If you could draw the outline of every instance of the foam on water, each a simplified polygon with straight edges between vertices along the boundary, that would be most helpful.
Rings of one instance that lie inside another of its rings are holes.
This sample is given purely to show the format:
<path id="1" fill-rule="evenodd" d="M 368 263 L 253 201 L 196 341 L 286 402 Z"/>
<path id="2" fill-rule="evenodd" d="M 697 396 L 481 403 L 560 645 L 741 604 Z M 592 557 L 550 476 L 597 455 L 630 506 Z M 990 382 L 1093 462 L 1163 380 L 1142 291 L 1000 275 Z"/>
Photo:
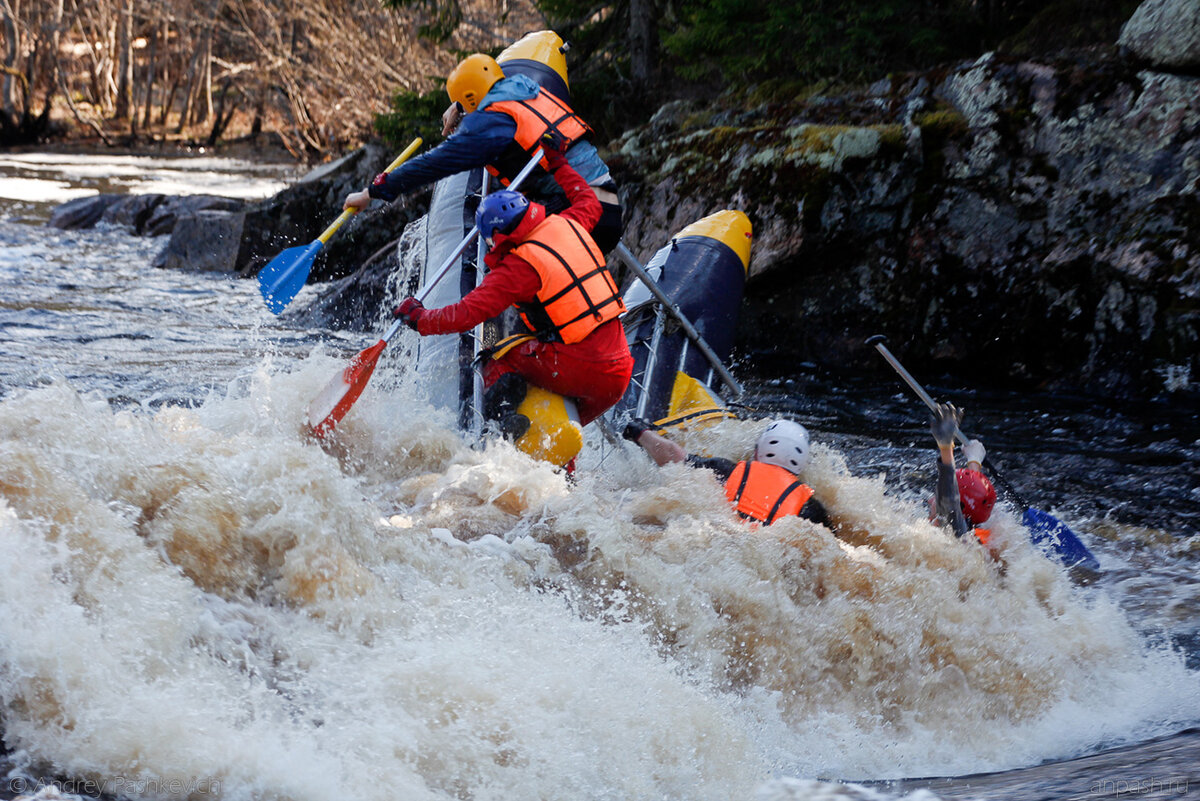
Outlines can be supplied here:
<path id="1" fill-rule="evenodd" d="M 111 155 L 83 156 L 72 154 L 31 153 L 27 154 L 0 154 L 0 201 L 17 201 L 45 206 L 102 193 L 182 195 L 208 194 L 250 200 L 266 197 L 285 188 L 296 173 L 296 168 L 288 165 L 262 164 L 236 159 L 200 156 L 180 157 L 159 157 Z"/>
<path id="2" fill-rule="evenodd" d="M 227 798 L 755 798 L 869 797 L 812 778 L 873 778 L 1000 769 L 1080 753 L 1101 743 L 1135 740 L 1200 718 L 1200 683 L 1175 654 L 1146 645 L 1107 597 L 1073 587 L 1057 567 L 1031 550 L 1011 515 L 1000 512 L 994 530 L 1004 544 L 1003 565 L 927 523 L 919 501 L 889 496 L 882 476 L 853 476 L 838 452 L 819 446 L 807 477 L 840 526 L 840 536 L 796 518 L 756 532 L 734 519 L 712 474 L 676 465 L 657 469 L 639 452 L 591 444 L 577 485 L 501 442 L 474 449 L 392 364 L 383 366 L 332 442 L 323 447 L 302 433 L 306 402 L 345 361 L 317 353 L 286 371 L 267 363 L 195 409 L 114 410 L 98 395 L 80 394 L 63 380 L 0 400 L 0 686 L 6 742 L 29 767 L 76 778 L 214 780 Z M 760 424 L 732 421 L 688 445 L 738 459 L 752 442 Z M 123 795 L 156 795 L 130 783 Z"/>

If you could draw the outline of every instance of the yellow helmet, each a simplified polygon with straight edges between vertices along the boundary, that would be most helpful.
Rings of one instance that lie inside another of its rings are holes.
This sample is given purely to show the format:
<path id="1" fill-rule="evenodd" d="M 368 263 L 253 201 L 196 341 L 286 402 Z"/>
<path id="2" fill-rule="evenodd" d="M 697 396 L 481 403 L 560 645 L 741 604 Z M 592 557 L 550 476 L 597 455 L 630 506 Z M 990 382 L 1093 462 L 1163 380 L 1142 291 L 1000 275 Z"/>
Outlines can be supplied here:
<path id="1" fill-rule="evenodd" d="M 485 54 L 477 53 L 466 58 L 451 72 L 447 79 L 446 86 L 447 92 L 451 100 L 460 104 L 467 112 L 473 112 L 495 82 L 504 77 L 500 66 L 493 58 Z"/>

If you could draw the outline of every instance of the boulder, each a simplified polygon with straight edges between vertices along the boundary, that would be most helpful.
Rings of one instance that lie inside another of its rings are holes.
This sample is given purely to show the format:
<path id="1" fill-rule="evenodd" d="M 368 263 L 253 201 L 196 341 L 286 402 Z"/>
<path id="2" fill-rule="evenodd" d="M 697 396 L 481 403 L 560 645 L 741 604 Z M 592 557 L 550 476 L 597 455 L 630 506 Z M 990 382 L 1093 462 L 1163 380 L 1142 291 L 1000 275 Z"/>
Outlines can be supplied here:
<path id="1" fill-rule="evenodd" d="M 1146 0 L 1137 9 L 1122 29 L 1118 43 L 1152 66 L 1166 70 L 1200 70 L 1200 0 Z"/>
<path id="2" fill-rule="evenodd" d="M 99 222 L 108 207 L 124 199 L 127 195 L 115 194 L 101 194 L 95 196 L 80 198 L 63 203 L 53 210 L 47 224 L 54 227 L 66 230 L 90 228 Z"/>
<path id="3" fill-rule="evenodd" d="M 202 210 L 179 218 L 168 244 L 155 260 L 154 266 L 160 268 L 226 272 L 235 271 L 238 263 L 246 217 L 244 212 L 236 211 Z"/>
<path id="4" fill-rule="evenodd" d="M 766 373 L 779 374 L 807 361 L 831 370 L 877 367 L 878 360 L 862 341 L 873 333 L 889 334 L 896 351 L 914 370 L 999 386 L 1043 387 L 1140 397 L 1200 390 L 1200 77 L 1137 70 L 1112 53 L 1060 63 L 1036 63 L 995 55 L 921 75 L 897 76 L 862 93 L 810 101 L 799 109 L 766 108 L 748 117 L 705 120 L 703 113 L 659 115 L 648 127 L 623 136 L 610 160 L 628 208 L 625 242 L 645 259 L 685 224 L 720 208 L 738 208 L 751 215 L 755 240 L 737 348 Z"/>
<path id="5" fill-rule="evenodd" d="M 136 232 L 149 236 L 157 236 L 171 233 L 180 218 L 203 210 L 240 211 L 245 205 L 244 201 L 225 197 L 206 195 L 193 195 L 189 196 L 168 196 L 155 206 L 149 216 L 141 221 Z"/>
<path id="6" fill-rule="evenodd" d="M 159 194 L 141 194 L 137 195 L 127 195 L 106 207 L 99 222 L 126 227 L 134 232 L 139 233 L 156 208 L 165 200 L 166 196 Z"/>

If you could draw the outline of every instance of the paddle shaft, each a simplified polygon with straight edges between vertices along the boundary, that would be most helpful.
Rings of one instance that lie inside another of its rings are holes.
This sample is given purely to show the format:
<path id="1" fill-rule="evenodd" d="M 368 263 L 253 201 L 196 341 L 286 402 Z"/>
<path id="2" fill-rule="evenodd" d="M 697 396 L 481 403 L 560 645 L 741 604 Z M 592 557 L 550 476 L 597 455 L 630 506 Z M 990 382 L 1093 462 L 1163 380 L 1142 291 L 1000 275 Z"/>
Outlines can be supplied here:
<path id="1" fill-rule="evenodd" d="M 927 405 L 931 412 L 936 410 L 936 402 L 904 367 L 900 363 L 883 342 L 883 336 L 877 335 L 867 339 L 867 344 L 873 345 L 878 351 L 923 402 Z M 985 457 L 984 464 L 995 479 L 1019 504 L 1026 508 L 1030 506 L 1007 480 L 996 469 L 993 463 Z M 969 439 L 956 424 L 954 434 L 960 443 L 966 443 Z"/>
<path id="2" fill-rule="evenodd" d="M 344 210 L 316 240 L 323 244 L 327 243 L 334 233 L 348 220 L 359 211 L 355 208 L 349 208 Z M 397 168 L 413 154 L 422 144 L 422 139 L 417 136 L 406 149 L 391 162 L 384 172 L 389 173 Z"/>
<path id="3" fill-rule="evenodd" d="M 688 337 L 707 360 L 726 385 L 735 393 L 735 397 L 742 395 L 743 389 L 728 371 L 720 359 L 678 307 L 664 292 L 623 242 L 619 241 L 616 247 L 617 255 L 638 277 L 656 298 L 678 322 Z"/>
<path id="4" fill-rule="evenodd" d="M 433 277 L 413 295 L 417 301 L 422 303 L 450 270 L 479 232 L 478 226 L 473 226 L 465 237 L 443 263 Z M 539 148 L 531 159 L 509 185 L 508 189 L 516 190 L 538 164 L 543 156 L 543 149 Z M 397 319 L 382 337 L 382 341 L 387 342 L 393 337 L 404 323 L 403 319 Z"/>
<path id="5" fill-rule="evenodd" d="M 333 379 L 309 406 L 309 423 L 315 435 L 322 438 L 347 414 L 364 389 L 372 374 L 382 352 L 404 323 L 403 319 L 397 319 L 378 342 L 358 353 L 347 367 Z M 478 228 L 474 226 L 445 261 L 434 276 L 415 294 L 416 299 L 423 302 L 460 257 L 478 233 Z M 543 150 L 539 148 L 528 163 L 509 185 L 514 189 L 519 186 L 542 158 Z M 319 421 L 313 422 L 313 402 L 322 401 L 317 410 L 323 415 Z"/>
<path id="6" fill-rule="evenodd" d="M 315 240 L 308 245 L 289 248 L 276 255 L 258 274 L 259 289 L 268 308 L 274 314 L 281 313 L 306 283 L 317 254 L 343 223 L 356 213 L 356 209 L 347 209 Z M 388 172 L 394 170 L 420 146 L 422 140 L 418 137 L 389 165 Z"/>

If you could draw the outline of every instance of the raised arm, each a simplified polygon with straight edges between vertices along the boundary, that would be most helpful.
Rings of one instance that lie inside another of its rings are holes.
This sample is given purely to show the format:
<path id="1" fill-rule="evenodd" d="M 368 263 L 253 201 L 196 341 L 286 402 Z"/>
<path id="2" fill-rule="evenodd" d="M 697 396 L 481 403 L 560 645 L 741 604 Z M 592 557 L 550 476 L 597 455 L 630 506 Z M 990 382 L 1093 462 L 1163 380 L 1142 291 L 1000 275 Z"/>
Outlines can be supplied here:
<path id="1" fill-rule="evenodd" d="M 555 181 L 563 190 L 570 206 L 557 213 L 561 216 L 574 220 L 590 232 L 601 218 L 602 207 L 593 190 L 582 177 L 568 162 L 564 155 L 547 147 L 546 158 Z"/>
<path id="2" fill-rule="evenodd" d="M 961 537 L 969 530 L 962 510 L 955 470 L 954 453 L 954 433 L 962 417 L 962 412 L 949 403 L 938 405 L 931 415 L 930 426 L 939 450 L 939 458 L 937 464 L 937 478 L 935 495 L 937 515 L 942 522 L 949 524 L 957 537 Z"/>

